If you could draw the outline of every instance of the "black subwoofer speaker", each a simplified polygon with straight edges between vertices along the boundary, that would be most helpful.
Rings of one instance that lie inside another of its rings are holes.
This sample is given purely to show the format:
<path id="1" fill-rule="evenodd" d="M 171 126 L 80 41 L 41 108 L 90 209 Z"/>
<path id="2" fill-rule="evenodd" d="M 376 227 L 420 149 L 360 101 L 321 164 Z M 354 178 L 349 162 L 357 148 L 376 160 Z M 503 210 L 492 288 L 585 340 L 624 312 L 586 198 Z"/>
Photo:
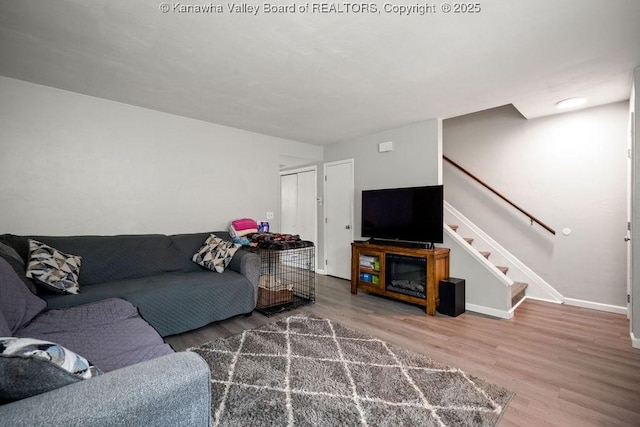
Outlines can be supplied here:
<path id="1" fill-rule="evenodd" d="M 437 310 L 439 313 L 455 317 L 465 312 L 465 280 L 457 278 L 448 278 L 448 279 L 440 281 L 439 286 L 439 294 L 440 302 Z"/>

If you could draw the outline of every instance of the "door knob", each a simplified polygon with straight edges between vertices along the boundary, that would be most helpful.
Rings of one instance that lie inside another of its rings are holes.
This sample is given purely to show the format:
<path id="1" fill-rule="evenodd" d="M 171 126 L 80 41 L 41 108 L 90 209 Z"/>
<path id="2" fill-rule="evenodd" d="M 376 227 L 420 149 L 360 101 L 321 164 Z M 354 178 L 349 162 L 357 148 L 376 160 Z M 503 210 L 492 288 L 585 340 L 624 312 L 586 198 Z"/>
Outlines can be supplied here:
<path id="1" fill-rule="evenodd" d="M 349 229 L 347 230 L 351 229 L 351 226 L 350 225 L 346 225 L 345 228 L 345 229 Z"/>
<path id="2" fill-rule="evenodd" d="M 631 238 L 627 236 L 625 236 L 624 239 L 625 242 L 627 242 L 631 240 Z"/>

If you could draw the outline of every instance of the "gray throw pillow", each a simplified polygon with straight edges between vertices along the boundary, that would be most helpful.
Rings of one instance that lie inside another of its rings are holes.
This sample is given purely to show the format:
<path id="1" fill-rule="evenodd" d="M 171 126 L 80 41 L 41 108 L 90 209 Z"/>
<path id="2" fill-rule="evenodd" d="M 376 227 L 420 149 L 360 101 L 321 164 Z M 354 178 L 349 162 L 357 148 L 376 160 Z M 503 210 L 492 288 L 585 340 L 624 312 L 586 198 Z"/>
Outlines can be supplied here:
<path id="1" fill-rule="evenodd" d="M 8 337 L 12 335 L 12 333 L 2 313 L 0 313 L 0 337 Z"/>
<path id="2" fill-rule="evenodd" d="M 23 261 L 22 259 L 15 249 L 1 242 L 0 243 L 0 256 L 5 257 L 10 257 L 15 259 L 19 261 Z"/>
<path id="3" fill-rule="evenodd" d="M 20 256 L 15 249 L 1 242 L 0 243 L 0 258 L 2 258 L 9 263 L 14 270 L 18 276 L 33 294 L 37 293 L 36 287 L 32 279 L 26 277 L 26 267 L 24 261 Z"/>
<path id="4" fill-rule="evenodd" d="M 15 272 L 11 267 L 4 259 L 0 258 L 0 312 L 5 320 L 11 332 L 11 335 L 25 326 L 35 317 L 46 308 L 46 302 L 30 292 L 23 282 L 19 279 Z"/>
<path id="5" fill-rule="evenodd" d="M 31 338 L 0 338 L 0 401 L 6 403 L 49 391 L 70 384 L 102 374 L 102 372 L 83 357 L 58 344 Z"/>

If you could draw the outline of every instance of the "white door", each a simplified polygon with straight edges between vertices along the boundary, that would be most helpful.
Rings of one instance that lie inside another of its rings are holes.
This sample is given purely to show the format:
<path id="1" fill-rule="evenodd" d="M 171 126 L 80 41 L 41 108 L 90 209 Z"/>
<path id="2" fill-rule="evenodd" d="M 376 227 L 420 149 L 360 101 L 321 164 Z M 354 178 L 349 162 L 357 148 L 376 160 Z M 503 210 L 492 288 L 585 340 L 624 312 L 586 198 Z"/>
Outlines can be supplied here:
<path id="1" fill-rule="evenodd" d="M 354 185 L 353 170 L 353 159 L 324 164 L 325 186 L 324 196 L 325 228 L 325 268 L 326 274 L 350 280 L 351 272 L 351 244 L 353 240 Z"/>
<path id="2" fill-rule="evenodd" d="M 316 243 L 317 227 L 317 223 L 316 219 L 317 215 L 316 176 L 316 170 L 312 171 L 302 172 L 297 174 L 297 184 L 298 188 L 297 197 L 297 210 L 298 214 L 297 225 L 297 232 L 303 240 L 308 240 Z"/>
<path id="3" fill-rule="evenodd" d="M 280 232 L 285 233 L 296 234 L 297 226 L 297 174 L 281 175 L 281 227 Z"/>
<path id="4" fill-rule="evenodd" d="M 281 233 L 295 234 L 299 235 L 301 239 L 311 241 L 317 246 L 317 169 L 315 166 L 309 169 L 301 169 L 293 171 L 281 172 Z M 317 258 L 313 264 L 317 265 Z"/>

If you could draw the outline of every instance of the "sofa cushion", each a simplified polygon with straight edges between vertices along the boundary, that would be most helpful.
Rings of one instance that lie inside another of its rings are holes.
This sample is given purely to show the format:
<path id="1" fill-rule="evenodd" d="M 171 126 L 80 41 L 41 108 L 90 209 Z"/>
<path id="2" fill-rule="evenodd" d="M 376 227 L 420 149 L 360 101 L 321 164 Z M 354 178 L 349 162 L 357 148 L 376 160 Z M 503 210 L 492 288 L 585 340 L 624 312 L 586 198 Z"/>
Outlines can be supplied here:
<path id="1" fill-rule="evenodd" d="M 51 342 L 29 338 L 0 337 L 0 398 L 4 401 L 11 401 L 25 398 L 102 374 L 103 373 L 83 357 L 57 344 Z"/>
<path id="2" fill-rule="evenodd" d="M 7 337 L 12 336 L 12 333 L 8 325 L 6 320 L 0 311 L 0 337 Z"/>
<path id="3" fill-rule="evenodd" d="M 0 242 L 4 242 L 15 249 L 23 258 L 28 259 L 28 239 L 39 241 L 68 253 L 76 254 L 82 257 L 82 268 L 79 278 L 79 285 L 83 286 L 115 280 L 143 277 L 170 271 L 179 271 L 183 264 L 190 261 L 190 254 L 185 261 L 180 262 L 176 249 L 172 247 L 171 240 L 168 236 L 158 234 L 102 236 L 91 235 L 79 236 L 21 236 L 5 234 L 0 237 Z"/>
<path id="4" fill-rule="evenodd" d="M 173 353 L 173 349 L 163 341 L 159 334 L 138 314 L 138 309 L 128 302 L 117 298 L 112 298 L 94 303 L 81 305 L 63 310 L 50 310 L 41 314 L 26 327 L 17 332 L 15 336 L 36 338 L 57 343 L 82 355 L 93 362 L 102 372 L 107 372 L 167 354 Z M 76 295 L 56 295 L 63 299 L 76 297 Z"/>
<path id="5" fill-rule="evenodd" d="M 204 241 L 212 234 L 224 240 L 232 240 L 227 231 L 215 231 L 213 232 L 178 234 L 169 236 L 172 243 L 172 247 L 176 249 L 179 254 L 178 258 L 182 263 L 181 267 L 178 271 L 186 272 L 201 271 L 203 268 L 192 261 L 193 254 L 200 248 L 202 247 Z"/>
<path id="6" fill-rule="evenodd" d="M 25 284 L 33 294 L 37 293 L 36 287 L 32 279 L 26 277 L 26 269 L 25 262 L 15 249 L 1 242 L 0 243 L 0 258 L 2 258 L 9 263 L 9 264 L 14 270 L 18 276 Z"/>
<path id="7" fill-rule="evenodd" d="M 77 295 L 68 295 L 52 294 L 44 296 L 50 309 L 60 309 L 102 300 L 116 295 L 130 302 L 139 308 L 140 315 L 156 329 L 160 335 L 166 336 L 183 332 L 201 327 L 215 321 L 222 320 L 239 314 L 251 312 L 255 308 L 256 296 L 254 287 L 246 277 L 228 268 L 222 273 L 216 273 L 202 268 L 190 261 L 199 270 L 191 273 L 167 273 L 143 278 L 109 282 L 84 288 L 82 293 Z M 103 369 L 95 357 L 83 351 L 82 353 Z"/>
<path id="8" fill-rule="evenodd" d="M 191 257 L 211 232 L 201 233 L 179 234 L 169 236 L 157 234 L 102 236 L 89 235 L 83 236 L 22 236 L 10 234 L 0 235 L 0 242 L 13 248 L 24 261 L 28 260 L 28 239 L 34 239 L 68 253 L 76 254 L 82 257 L 82 267 L 79 278 L 79 286 L 83 286 L 112 281 L 138 278 L 168 272 L 180 271 L 185 272 L 198 271 L 202 268 L 192 262 Z M 231 240 L 227 232 L 216 230 L 215 235 L 225 240 Z"/>
<path id="9" fill-rule="evenodd" d="M 207 237 L 213 233 L 209 232 L 203 233 L 179 234 L 169 236 L 172 242 L 172 246 L 178 253 L 178 258 L 182 263 L 181 268 L 177 271 L 187 272 L 202 271 L 201 267 L 193 262 L 192 259 L 193 254 L 200 248 Z"/>
<path id="10" fill-rule="evenodd" d="M 220 273 L 224 272 L 224 270 L 228 265 L 240 246 L 232 242 L 226 241 L 218 237 L 214 234 L 211 234 L 197 252 L 193 255 L 192 259 L 195 263 L 213 271 Z"/>
<path id="11" fill-rule="evenodd" d="M 22 259 L 15 249 L 10 246 L 5 244 L 5 243 L 0 242 L 0 256 L 4 258 L 8 258 L 9 257 L 18 260 L 22 261 Z"/>
<path id="12" fill-rule="evenodd" d="M 29 240 L 30 252 L 26 275 L 36 281 L 36 283 L 42 285 L 51 290 L 67 294 L 75 294 L 79 293 L 78 277 L 80 272 L 81 256 L 67 254 L 39 241 L 33 240 Z"/>
<path id="13" fill-rule="evenodd" d="M 15 272 L 5 260 L 0 258 L 0 312 L 12 335 L 18 330 L 22 328 L 46 308 L 46 302 L 37 296 L 31 293 L 22 281 L 18 277 Z"/>

